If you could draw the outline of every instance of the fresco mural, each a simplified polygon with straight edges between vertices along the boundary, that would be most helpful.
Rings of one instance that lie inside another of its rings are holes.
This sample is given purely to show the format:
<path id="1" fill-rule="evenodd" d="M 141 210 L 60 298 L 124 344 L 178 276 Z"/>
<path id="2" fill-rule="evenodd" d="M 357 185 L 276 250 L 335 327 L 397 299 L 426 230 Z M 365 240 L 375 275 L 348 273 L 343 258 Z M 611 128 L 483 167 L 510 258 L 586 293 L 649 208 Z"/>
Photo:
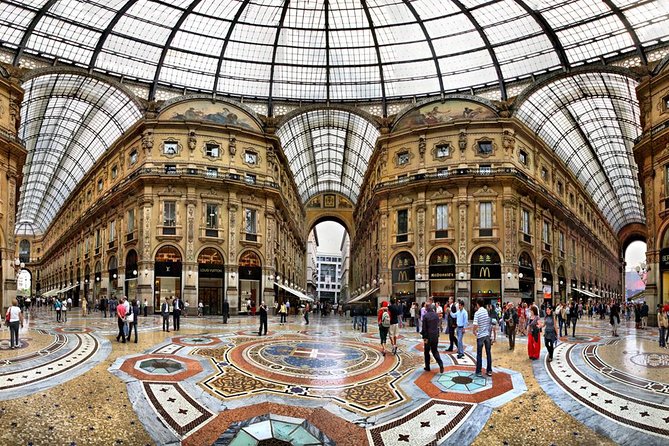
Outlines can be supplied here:
<path id="1" fill-rule="evenodd" d="M 449 100 L 443 103 L 434 102 L 415 109 L 409 112 L 400 119 L 396 124 L 393 130 L 397 131 L 419 126 L 447 124 L 447 123 L 458 120 L 477 120 L 497 118 L 497 112 L 479 103 L 470 101 L 458 100 Z"/>
<path id="2" fill-rule="evenodd" d="M 241 127 L 253 130 L 261 130 L 255 120 L 244 111 L 227 103 L 217 102 L 212 103 L 212 101 L 202 100 L 200 101 L 189 101 L 178 103 L 164 111 L 161 115 L 161 119 L 176 120 L 201 121 L 213 122 L 217 124 Z"/>

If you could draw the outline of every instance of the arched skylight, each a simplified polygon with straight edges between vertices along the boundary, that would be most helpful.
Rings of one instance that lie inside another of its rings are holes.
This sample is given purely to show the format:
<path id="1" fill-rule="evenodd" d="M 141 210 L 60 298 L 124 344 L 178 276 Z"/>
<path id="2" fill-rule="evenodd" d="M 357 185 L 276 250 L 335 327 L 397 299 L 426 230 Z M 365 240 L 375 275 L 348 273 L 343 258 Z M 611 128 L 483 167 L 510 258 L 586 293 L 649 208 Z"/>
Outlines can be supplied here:
<path id="1" fill-rule="evenodd" d="M 347 197 L 354 203 L 356 202 L 369 160 L 372 154 L 379 132 L 373 124 L 357 114 L 337 109 L 320 109 L 301 113 L 285 123 L 276 131 L 293 173 L 302 200 L 305 204 L 309 198 L 323 192 L 337 192 Z"/>
<path id="2" fill-rule="evenodd" d="M 585 72 L 558 79 L 543 86 L 522 101 L 515 115 L 540 136 L 567 165 L 581 182 L 592 198 L 596 202 L 614 230 L 618 231 L 626 224 L 645 221 L 637 175 L 638 169 L 634 160 L 632 149 L 635 140 L 641 133 L 639 107 L 635 92 L 636 82 L 624 75 L 608 72 Z"/>
<path id="3" fill-rule="evenodd" d="M 34 77 L 23 84 L 25 94 L 21 109 L 22 120 L 19 135 L 24 141 L 28 153 L 21 190 L 16 230 L 44 233 L 55 216 L 78 183 L 99 157 L 118 137 L 141 117 L 138 107 L 123 91 L 101 80 L 84 75 L 69 73 L 53 73 Z"/>
<path id="4" fill-rule="evenodd" d="M 16 0 L 0 2 L 0 45 L 14 52 L 17 64 L 28 54 L 150 84 L 150 100 L 160 86 L 260 98 L 320 101 L 376 100 L 496 87 L 504 100 L 508 82 L 552 71 L 569 69 L 578 65 L 636 58 L 636 64 L 645 65 L 648 51 L 668 44 L 669 1 L 663 0 L 247 0 L 175 0 L 167 2 L 148 0 Z"/>

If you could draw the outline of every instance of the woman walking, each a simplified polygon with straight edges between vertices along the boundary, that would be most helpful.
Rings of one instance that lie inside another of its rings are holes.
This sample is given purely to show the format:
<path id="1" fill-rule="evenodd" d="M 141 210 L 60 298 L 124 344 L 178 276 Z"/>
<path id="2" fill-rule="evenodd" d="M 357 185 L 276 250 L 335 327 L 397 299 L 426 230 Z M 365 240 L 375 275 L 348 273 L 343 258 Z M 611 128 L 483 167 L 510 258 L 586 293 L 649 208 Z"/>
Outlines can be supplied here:
<path id="1" fill-rule="evenodd" d="M 548 352 L 548 360 L 550 363 L 553 359 L 553 354 L 556 342 L 558 338 L 555 326 L 555 321 L 551 306 L 547 306 L 543 324 L 544 328 L 544 335 L 545 345 Z"/>
<path id="2" fill-rule="evenodd" d="M 377 315 L 377 319 L 379 328 L 379 333 L 382 350 L 382 355 L 385 356 L 386 354 L 386 349 L 385 347 L 390 326 L 390 315 L 388 311 L 388 302 L 383 300 L 381 307 L 378 311 Z"/>
<path id="3" fill-rule="evenodd" d="M 128 322 L 129 326 L 128 342 L 130 342 L 130 337 L 134 329 L 135 338 L 134 343 L 138 343 L 138 333 L 137 328 L 138 320 L 140 313 L 140 306 L 138 301 L 135 298 L 132 303 L 131 309 L 131 313 L 126 316 L 126 321 Z"/>
<path id="4" fill-rule="evenodd" d="M 540 354 L 540 332 L 541 330 L 537 307 L 533 305 L 530 308 L 530 317 L 528 325 L 528 355 L 530 359 L 534 360 L 539 358 Z"/>
<path id="5" fill-rule="evenodd" d="M 19 327 L 23 329 L 23 315 L 21 310 L 16 299 L 14 299 L 11 306 L 7 310 L 6 317 L 5 319 L 9 326 L 10 332 L 10 349 L 20 348 L 19 331 Z"/>
<path id="6" fill-rule="evenodd" d="M 667 342 L 666 344 L 667 335 L 667 331 L 669 327 L 669 317 L 668 313 L 669 309 L 669 305 L 664 305 L 663 307 L 658 309 L 658 314 L 659 340 L 659 346 L 662 348 L 667 348 Z"/>

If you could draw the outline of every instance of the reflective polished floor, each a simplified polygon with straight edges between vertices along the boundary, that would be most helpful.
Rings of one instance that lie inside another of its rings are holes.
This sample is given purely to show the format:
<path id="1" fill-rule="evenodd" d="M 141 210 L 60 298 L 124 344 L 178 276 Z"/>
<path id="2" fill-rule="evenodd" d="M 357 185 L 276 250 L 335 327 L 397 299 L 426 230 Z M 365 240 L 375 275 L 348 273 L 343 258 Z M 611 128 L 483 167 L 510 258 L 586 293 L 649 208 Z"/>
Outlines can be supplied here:
<path id="1" fill-rule="evenodd" d="M 474 368 L 473 336 L 466 333 L 467 354 L 463 360 L 446 351 L 448 338 L 442 334 L 440 348 L 446 371 L 441 375 L 433 362 L 430 373 L 423 370 L 422 343 L 414 328 L 406 327 L 401 331 L 398 355 L 381 355 L 375 323 L 366 334 L 353 329 L 350 318 L 312 315 L 310 325 L 293 315 L 284 326 L 270 316 L 268 335 L 258 337 L 257 317 L 233 317 L 226 326 L 220 318 L 181 317 L 181 331 L 163 332 L 159 317 L 140 318 L 138 343 L 117 343 L 115 318 L 102 318 L 98 312 L 84 318 L 75 310 L 66 323 L 55 323 L 55 312 L 41 309 L 28 321 L 21 333 L 21 349 L 9 350 L 7 329 L 3 327 L 0 354 L 0 444 L 5 445 L 271 445 L 475 445 L 669 444 L 669 350 L 658 348 L 657 329 L 635 330 L 631 324 L 621 330 L 621 337 L 611 337 L 607 321 L 579 320 L 576 338 L 563 338 L 556 349 L 554 362 L 547 362 L 544 348 L 540 360 L 528 360 L 525 339 L 519 337 L 515 350 L 510 351 L 505 337 L 499 334 L 493 348 L 493 377 L 476 378 Z"/>

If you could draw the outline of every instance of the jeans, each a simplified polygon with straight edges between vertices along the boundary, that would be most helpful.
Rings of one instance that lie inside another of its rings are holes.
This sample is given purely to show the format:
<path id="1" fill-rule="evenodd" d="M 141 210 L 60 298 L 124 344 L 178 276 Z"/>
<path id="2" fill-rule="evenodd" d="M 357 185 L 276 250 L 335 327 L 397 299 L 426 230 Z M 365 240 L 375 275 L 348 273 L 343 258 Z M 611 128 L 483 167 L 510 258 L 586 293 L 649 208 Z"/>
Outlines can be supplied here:
<path id="1" fill-rule="evenodd" d="M 565 336 L 569 335 L 568 334 L 568 327 L 567 327 L 564 319 L 560 317 L 559 319 L 558 317 L 559 327 L 559 336 L 562 337 L 563 330 L 563 326 L 565 329 Z"/>
<path id="2" fill-rule="evenodd" d="M 129 328 L 128 341 L 130 340 L 130 336 L 134 329 L 135 341 L 133 342 L 137 343 L 138 339 L 137 322 L 135 321 L 130 323 L 129 324 Z"/>
<path id="3" fill-rule="evenodd" d="M 509 343 L 509 347 L 512 351 L 515 347 L 516 329 L 516 325 L 514 324 L 506 324 L 506 330 Z"/>
<path id="4" fill-rule="evenodd" d="M 666 347 L 666 338 L 667 328 L 663 327 L 660 327 L 659 330 L 659 346 L 662 347 Z"/>
<path id="5" fill-rule="evenodd" d="M 19 333 L 19 331 L 20 321 L 14 321 L 9 323 L 10 335 L 10 346 L 11 348 L 20 346 Z"/>
<path id="6" fill-rule="evenodd" d="M 280 323 L 286 323 L 286 313 L 280 313 Z"/>
<path id="7" fill-rule="evenodd" d="M 361 328 L 361 332 L 367 332 L 367 316 L 360 316 Z"/>
<path id="8" fill-rule="evenodd" d="M 476 369 L 475 374 L 481 374 L 482 368 L 482 349 L 485 347 L 487 363 L 486 366 L 486 373 L 492 373 L 491 341 L 490 336 L 484 336 L 486 337 L 477 338 L 477 346 Z"/>
<path id="9" fill-rule="evenodd" d="M 551 361 L 553 358 L 553 354 L 555 346 L 555 341 L 553 340 L 545 339 L 545 345 L 548 352 L 548 356 Z"/>
<path id="10" fill-rule="evenodd" d="M 464 346 L 465 348 L 463 341 L 464 331 L 464 327 L 457 327 L 457 343 L 458 355 L 464 355 Z"/>
<path id="11" fill-rule="evenodd" d="M 306 323 L 307 326 L 309 323 L 309 314 L 310 313 L 306 312 L 304 314 L 304 319 Z"/>
<path id="12" fill-rule="evenodd" d="M 169 333 L 169 314 L 164 313 L 162 314 L 163 324 L 163 331 L 168 331 Z"/>
<path id="13" fill-rule="evenodd" d="M 575 331 L 577 322 L 577 318 L 572 318 L 571 323 L 573 324 L 572 331 L 572 337 L 575 337 Z"/>
<path id="14" fill-rule="evenodd" d="M 117 337 L 116 336 L 117 341 L 121 339 L 122 339 L 122 342 L 126 343 L 126 338 L 124 330 L 125 326 L 125 322 L 122 318 L 118 317 L 117 318 L 117 323 L 119 331 Z"/>

